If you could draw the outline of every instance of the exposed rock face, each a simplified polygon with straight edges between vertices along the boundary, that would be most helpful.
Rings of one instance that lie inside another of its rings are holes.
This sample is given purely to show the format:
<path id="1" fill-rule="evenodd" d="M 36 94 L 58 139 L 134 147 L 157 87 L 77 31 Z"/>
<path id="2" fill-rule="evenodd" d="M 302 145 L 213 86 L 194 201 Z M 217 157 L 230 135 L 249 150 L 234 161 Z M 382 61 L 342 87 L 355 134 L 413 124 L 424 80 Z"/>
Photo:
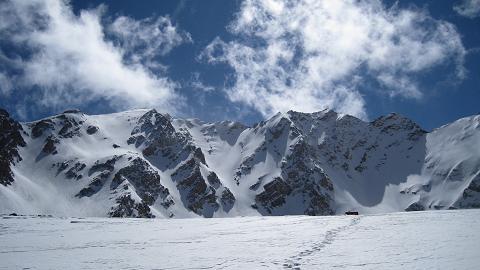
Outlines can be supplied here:
<path id="1" fill-rule="evenodd" d="M 71 139 L 77 137 L 81 137 L 84 132 L 89 134 L 87 130 L 86 132 L 84 126 L 86 120 L 86 116 L 78 110 L 70 110 L 61 114 L 48 118 L 29 123 L 26 125 L 30 130 L 30 135 L 33 140 L 43 140 L 43 147 L 36 157 L 38 161 L 49 155 L 58 155 L 58 145 L 61 144 L 64 139 Z"/>
<path id="2" fill-rule="evenodd" d="M 236 200 L 233 194 L 226 186 L 221 194 L 221 203 L 223 207 L 223 208 L 227 213 L 232 208 Z"/>
<path id="3" fill-rule="evenodd" d="M 31 135 L 34 139 L 42 136 L 45 132 L 50 131 L 55 129 L 55 127 L 54 122 L 50 119 L 45 119 L 35 122 L 31 127 Z"/>
<path id="4" fill-rule="evenodd" d="M 26 144 L 21 134 L 23 130 L 22 126 L 17 122 L 10 118 L 9 114 L 4 110 L 0 108 L 0 184 L 6 186 L 11 184 L 14 180 L 12 171 L 10 166 L 14 166 L 15 163 L 21 161 L 22 159 L 19 154 L 18 147 L 25 147 Z"/>
<path id="5" fill-rule="evenodd" d="M 421 204 L 417 202 L 416 202 L 414 203 L 413 203 L 406 208 L 405 211 L 421 211 L 425 210 L 425 207 Z"/>
<path id="6" fill-rule="evenodd" d="M 62 120 L 62 127 L 58 133 L 60 137 L 67 138 L 71 138 L 80 134 L 80 129 L 83 123 L 84 122 L 78 122 L 76 119 L 67 117 L 64 115 L 60 115 L 58 118 Z"/>
<path id="7" fill-rule="evenodd" d="M 264 186 L 264 191 L 257 195 L 255 201 L 256 199 L 257 204 L 261 204 L 265 208 L 269 214 L 272 214 L 272 209 L 284 205 L 288 196 L 293 192 L 291 188 L 282 178 L 278 177 Z"/>
<path id="8" fill-rule="evenodd" d="M 104 186 L 115 169 L 115 164 L 122 156 L 114 156 L 104 161 L 97 160 L 88 171 L 88 176 L 92 177 L 90 181 L 87 186 L 79 191 L 75 196 L 79 198 L 86 197 L 90 197 L 95 194 L 99 192 Z"/>
<path id="9" fill-rule="evenodd" d="M 236 180 L 249 175 L 256 164 L 263 162 L 269 154 L 280 166 L 280 175 L 275 177 L 261 176 L 249 189 L 257 193 L 253 207 L 263 214 L 272 215 L 297 214 L 324 215 L 333 213 L 333 186 L 329 178 L 321 168 L 314 147 L 308 144 L 300 129 L 289 118 L 279 115 L 272 125 L 261 123 L 256 126 L 257 132 L 265 134 L 265 141 L 257 147 L 253 154 L 244 159 L 236 174 Z"/>
<path id="10" fill-rule="evenodd" d="M 114 156 L 103 161 L 98 160 L 92 165 L 88 171 L 88 175 L 91 179 L 87 187 L 80 190 L 76 197 L 80 198 L 93 196 L 105 188 L 105 184 L 111 180 L 109 187 L 115 199 L 115 203 L 107 214 L 112 217 L 144 217 L 149 218 L 154 217 L 150 208 L 155 202 L 167 209 L 175 203 L 169 192 L 160 182 L 160 176 L 156 170 L 146 161 L 139 157 L 134 158 L 130 156 L 128 159 L 124 156 Z M 127 159 L 127 164 L 116 170 L 115 165 L 120 162 L 124 163 Z"/>
<path id="11" fill-rule="evenodd" d="M 84 176 L 80 173 L 86 166 L 86 164 L 80 162 L 76 162 L 65 174 L 65 176 L 70 179 L 76 179 L 78 180 L 82 178 Z"/>
<path id="12" fill-rule="evenodd" d="M 42 149 L 42 152 L 46 154 L 50 154 L 54 155 L 58 153 L 56 148 L 56 144 L 60 143 L 60 140 L 54 136 L 52 134 L 45 139 L 45 143 Z"/>
<path id="13" fill-rule="evenodd" d="M 147 203 L 143 202 L 136 202 L 131 198 L 130 194 L 125 194 L 116 199 L 116 205 L 112 207 L 109 213 L 109 217 L 121 217 L 126 218 L 124 217 L 139 218 L 153 218 L 155 217 L 151 212 L 150 208 Z"/>
<path id="14" fill-rule="evenodd" d="M 103 187 L 108 178 L 111 174 L 111 172 L 107 170 L 101 172 L 92 179 L 88 185 L 88 186 L 80 190 L 78 194 L 76 194 L 76 197 L 80 198 L 85 197 L 90 197 L 100 191 Z"/>
<path id="15" fill-rule="evenodd" d="M 314 160 L 308 146 L 304 141 L 300 139 L 297 144 L 294 145 L 290 155 L 282 162 L 282 170 L 281 177 L 277 177 L 272 181 L 263 186 L 264 190 L 256 196 L 256 206 L 261 212 L 263 208 L 269 214 L 277 215 L 290 214 L 324 215 L 333 214 L 333 186 L 330 179 Z M 301 200 L 304 207 L 289 207 L 288 200 Z"/>
<path id="16" fill-rule="evenodd" d="M 173 168 L 183 161 L 192 153 L 197 149 L 191 142 L 191 137 L 189 133 L 177 132 L 172 125 L 170 116 L 161 114 L 154 110 L 150 110 L 140 118 L 131 133 L 132 136 L 127 141 L 128 144 L 135 144 L 136 147 L 142 150 L 143 155 L 152 162 L 161 170 Z"/>
<path id="17" fill-rule="evenodd" d="M 454 208 L 480 208 L 480 169 L 477 174 L 474 176 L 472 180 L 468 186 L 464 191 L 459 199 L 455 204 Z"/>
<path id="18" fill-rule="evenodd" d="M 213 187 L 217 189 L 218 188 L 221 186 L 221 183 L 218 177 L 215 172 L 212 172 L 208 174 L 207 179 L 209 184 Z"/>
<path id="19" fill-rule="evenodd" d="M 98 127 L 94 126 L 88 126 L 86 130 L 86 131 L 88 135 L 92 135 L 96 133 L 98 131 Z"/>
<path id="20" fill-rule="evenodd" d="M 184 130 L 178 131 L 174 128 L 168 115 L 162 115 L 153 109 L 142 116 L 138 121 L 127 143 L 132 144 L 141 149 L 143 154 L 148 160 L 161 169 L 167 169 L 179 166 L 172 174 L 172 181 L 176 182 L 176 186 L 179 190 L 180 198 L 185 207 L 196 214 L 206 217 L 212 217 L 215 211 L 219 210 L 219 206 L 217 191 L 224 192 L 223 187 L 220 180 L 216 174 L 212 171 L 205 180 L 201 172 L 201 166 L 208 167 L 202 150 L 194 145 L 191 136 L 188 131 Z M 225 198 L 224 202 L 225 208 L 231 209 L 235 200 L 233 195 L 229 191 L 225 193 Z"/>
<path id="21" fill-rule="evenodd" d="M 289 112 L 290 118 L 295 125 L 305 138 L 306 142 L 310 145 L 318 148 L 318 159 L 323 159 L 333 168 L 344 171 L 348 177 L 373 169 L 379 171 L 385 164 L 385 160 L 389 159 L 389 154 L 401 151 L 408 152 L 408 148 L 423 140 L 426 132 L 412 121 L 397 114 L 392 114 L 381 117 L 370 123 L 366 123 L 352 116 L 340 116 L 336 113 L 332 111 L 321 112 L 309 114 L 294 112 Z M 404 143 L 406 139 L 412 143 Z M 423 159 L 423 156 L 419 156 L 418 159 Z"/>
<path id="22" fill-rule="evenodd" d="M 212 186 L 208 186 L 200 171 L 200 161 L 192 157 L 190 160 L 176 170 L 174 174 L 172 174 L 172 179 L 177 183 L 177 187 L 179 190 L 182 201 L 187 208 L 200 215 L 207 217 L 212 217 L 213 214 L 219 207 L 215 190 Z"/>
<path id="23" fill-rule="evenodd" d="M 326 215 L 333 214 L 333 185 L 330 179 L 316 161 L 316 157 L 314 153 L 304 141 L 300 139 L 294 147 L 292 153 L 287 157 L 286 161 L 282 165 L 282 176 L 293 189 L 293 196 L 299 196 L 305 201 L 305 208 L 302 214 L 313 215 Z"/>
<path id="24" fill-rule="evenodd" d="M 121 168 L 115 175 L 111 184 L 111 189 L 116 189 L 118 186 L 128 184 L 132 185 L 138 195 L 147 205 L 152 205 L 159 197 L 161 200 L 161 204 L 167 209 L 173 202 L 168 190 L 168 189 L 161 185 L 160 180 L 160 175 L 144 160 L 140 158 L 135 158 L 130 162 L 128 166 Z"/>
<path id="25" fill-rule="evenodd" d="M 81 135 L 85 121 L 85 115 L 79 111 L 71 110 L 55 116 L 50 118 L 40 120 L 27 124 L 31 129 L 31 138 L 36 139 L 42 137 L 47 137 L 51 136 L 59 139 L 66 138 L 72 138 Z M 88 134 L 94 134 L 99 127 L 92 126 L 88 126 L 86 129 Z"/>
<path id="26" fill-rule="evenodd" d="M 57 163 L 52 165 L 52 168 L 57 166 L 57 169 L 56 176 L 60 176 L 58 175 L 66 170 L 67 170 L 64 174 L 67 179 L 74 179 L 78 180 L 82 178 L 83 176 L 82 172 L 85 168 L 86 166 L 87 165 L 81 162 L 76 162 L 76 160 L 67 160 L 69 161 L 59 162 Z"/>
<path id="27" fill-rule="evenodd" d="M 109 159 L 104 162 L 97 160 L 89 170 L 88 173 L 89 177 L 90 176 L 95 173 L 98 172 L 104 171 L 113 172 L 115 163 L 122 157 L 120 156 L 113 156 L 113 157 Z"/>

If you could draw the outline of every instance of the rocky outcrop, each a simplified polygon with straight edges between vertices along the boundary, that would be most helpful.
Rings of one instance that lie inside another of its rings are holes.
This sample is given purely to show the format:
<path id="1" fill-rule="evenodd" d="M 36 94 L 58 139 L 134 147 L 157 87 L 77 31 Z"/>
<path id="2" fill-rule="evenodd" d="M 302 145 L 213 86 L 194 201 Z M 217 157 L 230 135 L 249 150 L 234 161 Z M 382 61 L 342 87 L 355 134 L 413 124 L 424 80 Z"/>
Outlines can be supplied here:
<path id="1" fill-rule="evenodd" d="M 333 214 L 333 186 L 330 179 L 315 161 L 315 159 L 309 147 L 303 140 L 299 140 L 293 147 L 291 154 L 282 163 L 282 170 L 281 177 L 277 177 L 263 186 L 263 191 L 256 196 L 254 207 L 267 214 L 275 215 L 292 214 L 321 215 L 326 215 Z M 289 200 L 294 204 L 298 204 L 294 207 L 289 206 Z M 298 201 L 302 202 L 300 205 Z"/>
<path id="2" fill-rule="evenodd" d="M 74 179 L 78 180 L 82 178 L 83 176 L 81 173 L 81 172 L 86 166 L 86 164 L 80 162 L 76 162 L 65 174 L 65 176 L 69 179 Z"/>
<path id="3" fill-rule="evenodd" d="M 106 170 L 101 172 L 97 175 L 89 182 L 88 186 L 80 190 L 75 196 L 79 198 L 86 197 L 90 197 L 100 191 L 103 187 L 111 173 L 110 171 Z"/>
<path id="4" fill-rule="evenodd" d="M 219 204 L 217 202 L 216 192 L 214 187 L 207 184 L 200 171 L 200 162 L 198 159 L 192 158 L 181 166 L 172 174 L 172 178 L 177 184 L 183 204 L 190 210 L 199 215 L 206 217 L 212 217 L 214 212 L 219 208 Z"/>
<path id="5" fill-rule="evenodd" d="M 44 119 L 29 123 L 28 125 L 31 129 L 31 138 L 36 139 L 42 137 L 54 137 L 59 139 L 66 138 L 72 138 L 76 136 L 81 136 L 82 131 L 85 123 L 85 115 L 79 111 L 75 110 L 70 110 L 63 113 L 50 118 Z M 85 131 L 89 134 L 94 134 L 98 129 L 98 127 L 92 126 L 88 126 Z"/>
<path id="6" fill-rule="evenodd" d="M 258 133 L 263 133 L 265 138 L 263 143 L 258 146 L 253 153 L 245 158 L 237 170 L 235 177 L 237 183 L 241 184 L 241 178 L 247 176 L 257 164 L 265 162 L 268 155 L 280 164 L 281 172 L 279 176 L 273 177 L 266 175 L 260 177 L 257 182 L 249 186 L 250 190 L 256 192 L 255 201 L 253 207 L 263 214 L 268 215 L 300 214 L 315 215 L 325 215 L 333 213 L 333 185 L 319 163 L 319 157 L 316 152 L 316 146 L 309 145 L 302 129 L 312 129 L 300 121 L 306 121 L 310 114 L 305 114 L 289 112 L 289 117 L 279 114 L 273 117 L 270 124 L 261 123 L 255 127 Z"/>
<path id="7" fill-rule="evenodd" d="M 221 198 L 220 198 L 223 209 L 227 212 L 229 212 L 232 207 L 233 207 L 236 200 L 234 195 L 229 189 L 225 187 L 221 194 Z"/>
<path id="8" fill-rule="evenodd" d="M 132 218 L 153 218 L 155 217 L 151 212 L 150 208 L 146 202 L 137 202 L 131 198 L 131 194 L 125 194 L 116 199 L 116 205 L 111 208 L 108 214 L 110 217 L 125 218 L 127 217 Z"/>
<path id="9" fill-rule="evenodd" d="M 421 204 L 417 202 L 415 202 L 411 204 L 404 210 L 407 211 L 421 211 L 425 210 L 425 207 Z"/>
<path id="10" fill-rule="evenodd" d="M 88 175 L 91 179 L 86 187 L 80 190 L 75 196 L 79 198 L 86 197 L 91 197 L 102 189 L 115 169 L 115 164 L 118 160 L 122 158 L 122 156 L 114 156 L 104 161 L 98 160 L 92 165 L 88 171 Z M 78 165 L 78 169 L 82 167 L 82 165 Z M 75 166 L 71 168 L 75 171 Z"/>
<path id="11" fill-rule="evenodd" d="M 31 137 L 35 139 L 42 136 L 47 132 L 55 129 L 55 127 L 54 122 L 50 119 L 45 119 L 33 123 L 31 126 Z"/>
<path id="12" fill-rule="evenodd" d="M 22 160 L 21 156 L 19 155 L 18 148 L 27 146 L 21 134 L 23 132 L 23 128 L 19 123 L 12 119 L 6 111 L 0 108 L 0 184 L 6 186 L 11 184 L 14 180 L 13 174 L 10 166 L 14 166 L 16 162 L 18 162 Z"/>
<path id="13" fill-rule="evenodd" d="M 473 178 L 467 188 L 463 191 L 462 195 L 457 201 L 454 205 L 455 208 L 480 208 L 480 170 L 479 170 L 476 175 L 473 176 Z"/>
<path id="14" fill-rule="evenodd" d="M 80 190 L 76 197 L 80 198 L 93 196 L 105 188 L 105 184 L 111 180 L 109 188 L 115 199 L 115 203 L 110 210 L 108 214 L 112 217 L 143 217 L 150 218 L 155 216 L 151 212 L 150 207 L 156 203 L 167 209 L 175 203 L 168 190 L 160 182 L 160 176 L 156 170 L 146 161 L 139 157 L 134 158 L 129 156 L 128 160 L 125 156 L 114 156 L 103 161 L 97 160 L 88 171 L 88 176 L 91 177 L 88 186 Z M 121 161 L 123 165 L 118 170 L 114 167 Z M 126 158 L 128 164 L 123 164 Z"/>
<path id="15" fill-rule="evenodd" d="M 56 146 L 59 142 L 60 144 L 60 140 L 53 135 L 49 135 L 45 140 L 44 145 L 42 149 L 42 153 L 46 155 L 50 154 L 54 155 L 58 153 Z"/>
<path id="16" fill-rule="evenodd" d="M 395 135 L 398 131 L 407 132 L 408 134 L 408 139 L 413 141 L 416 140 L 428 132 L 424 130 L 414 122 L 407 118 L 395 113 L 391 113 L 391 114 L 384 116 L 378 118 L 371 123 L 371 125 L 382 130 L 380 131 L 391 136 Z"/>
<path id="17" fill-rule="evenodd" d="M 56 176 L 57 176 L 61 173 L 67 170 L 64 174 L 67 179 L 73 179 L 80 180 L 83 176 L 82 171 L 86 168 L 86 164 L 82 163 L 83 162 L 78 162 L 75 160 L 68 160 L 66 161 L 57 163 L 52 165 L 52 168 L 55 167 L 57 168 Z"/>
<path id="18" fill-rule="evenodd" d="M 171 119 L 169 115 L 164 115 L 159 113 L 155 110 L 150 110 L 141 117 L 131 132 L 131 136 L 127 141 L 128 144 L 133 144 L 138 148 L 142 149 L 142 153 L 147 159 L 154 160 L 160 159 L 162 161 L 154 164 L 161 169 L 161 170 L 174 167 L 187 158 L 196 148 L 191 142 L 191 136 L 187 133 L 177 132 L 171 123 Z"/>
<path id="19" fill-rule="evenodd" d="M 110 158 L 105 161 L 97 160 L 91 167 L 88 172 L 89 177 L 90 176 L 95 173 L 97 172 L 104 171 L 113 172 L 115 164 L 122 156 L 118 156 L 116 155 Z"/>
<path id="20" fill-rule="evenodd" d="M 258 205 L 261 205 L 270 215 L 274 209 L 286 204 L 288 196 L 292 193 L 292 189 L 282 178 L 278 177 L 272 181 L 265 185 L 264 186 L 264 191 L 257 195 L 255 199 L 256 203 L 255 208 L 258 208 Z"/>
<path id="21" fill-rule="evenodd" d="M 61 120 L 61 129 L 59 130 L 58 135 L 63 138 L 71 138 L 75 136 L 79 136 L 80 134 L 80 130 L 83 123 L 83 121 L 78 121 L 74 118 L 68 117 L 64 115 L 57 116 L 59 117 L 57 118 Z"/>
<path id="22" fill-rule="evenodd" d="M 92 135 L 96 133 L 97 132 L 99 128 L 96 126 L 88 126 L 86 130 L 86 131 L 88 135 Z"/>
<path id="23" fill-rule="evenodd" d="M 132 186 L 136 193 L 142 200 L 142 201 L 148 205 L 152 205 L 159 199 L 161 200 L 160 204 L 164 207 L 167 208 L 174 203 L 170 195 L 169 190 L 160 184 L 160 176 L 157 171 L 150 166 L 146 161 L 138 157 L 131 161 L 128 165 L 118 170 L 113 179 L 110 188 L 113 190 L 122 185 L 132 185 Z"/>
<path id="24" fill-rule="evenodd" d="M 208 183 L 213 187 L 217 189 L 221 186 L 221 183 L 218 177 L 215 172 L 210 172 L 207 177 Z"/>

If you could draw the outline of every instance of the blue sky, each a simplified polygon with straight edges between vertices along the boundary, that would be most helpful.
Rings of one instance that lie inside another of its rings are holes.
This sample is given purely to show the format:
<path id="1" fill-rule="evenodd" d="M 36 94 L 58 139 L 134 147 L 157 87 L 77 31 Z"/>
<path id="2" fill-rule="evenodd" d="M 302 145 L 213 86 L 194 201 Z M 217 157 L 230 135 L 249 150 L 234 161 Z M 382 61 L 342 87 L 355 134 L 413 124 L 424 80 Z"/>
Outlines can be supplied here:
<path id="1" fill-rule="evenodd" d="M 309 112 L 329 108 L 370 120 L 391 112 L 397 112 L 409 117 L 428 130 L 465 116 L 480 113 L 480 0 L 439 1 L 311 1 L 249 0 L 225 1 L 219 0 L 195 1 L 88 1 L 32 0 L 28 1 L 3 1 L 0 6 L 0 107 L 7 108 L 16 119 L 28 121 L 57 113 L 69 108 L 78 108 L 90 114 L 114 112 L 128 109 L 153 107 L 179 117 L 194 117 L 209 121 L 232 119 L 250 124 L 268 117 L 278 111 L 296 110 Z"/>

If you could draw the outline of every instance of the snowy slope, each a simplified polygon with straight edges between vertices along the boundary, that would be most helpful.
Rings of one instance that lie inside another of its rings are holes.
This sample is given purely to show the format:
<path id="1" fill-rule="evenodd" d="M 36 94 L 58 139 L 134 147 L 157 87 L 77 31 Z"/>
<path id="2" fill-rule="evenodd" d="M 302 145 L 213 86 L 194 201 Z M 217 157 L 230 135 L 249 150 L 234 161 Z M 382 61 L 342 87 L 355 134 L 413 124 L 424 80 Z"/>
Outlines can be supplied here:
<path id="1" fill-rule="evenodd" d="M 0 217 L 0 269 L 337 269 L 477 269 L 480 246 L 480 210 L 458 210 L 454 211 L 430 211 L 376 215 L 313 217 L 300 216 L 227 218 L 221 219 L 182 219 L 162 220 L 86 218 Z"/>
<path id="2" fill-rule="evenodd" d="M 300 214 L 317 215 L 338 214 L 348 210 L 356 210 L 365 213 L 379 213 L 409 210 L 461 208 L 480 207 L 480 115 L 465 118 L 427 133 L 412 121 L 397 114 L 391 114 L 369 122 L 327 110 L 314 113 L 280 113 L 251 127 L 232 121 L 206 123 L 196 119 L 180 119 L 152 110 L 136 110 L 106 115 L 87 115 L 78 111 L 72 111 L 29 123 L 18 123 L 5 112 L 0 114 L 0 147 L 0 213 L 51 214 L 58 216 L 167 217 L 211 217 Z"/>
<path id="3" fill-rule="evenodd" d="M 480 208 L 480 116 L 474 116 L 461 119 L 453 123 L 441 127 L 435 130 L 427 136 L 426 149 L 427 155 L 420 174 L 410 175 L 406 182 L 402 184 L 403 190 L 406 194 L 414 194 L 415 202 L 412 207 L 421 209 L 428 208 L 433 208 L 438 209 L 450 207 L 455 208 Z"/>

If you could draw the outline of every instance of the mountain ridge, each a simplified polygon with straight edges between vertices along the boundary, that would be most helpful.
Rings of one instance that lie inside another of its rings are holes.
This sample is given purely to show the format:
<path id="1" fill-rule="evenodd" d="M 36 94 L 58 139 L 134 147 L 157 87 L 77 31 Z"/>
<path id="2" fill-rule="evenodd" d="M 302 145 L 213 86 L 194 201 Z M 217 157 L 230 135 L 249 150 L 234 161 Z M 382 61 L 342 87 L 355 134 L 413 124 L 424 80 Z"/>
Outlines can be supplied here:
<path id="1" fill-rule="evenodd" d="M 329 110 L 310 113 L 293 112 L 279 113 L 250 127 L 238 122 L 228 120 L 210 123 L 195 119 L 182 119 L 159 113 L 155 110 L 142 109 L 103 115 L 88 115 L 74 109 L 32 122 L 20 123 L 12 119 L 6 111 L 1 110 L 0 151 L 0 212 L 12 212 L 69 216 L 156 217 L 217 217 L 245 215 L 289 215 L 293 214 L 324 215 L 339 214 L 349 210 L 371 213 L 412 210 L 462 208 L 480 208 L 480 146 L 480 124 L 480 116 L 466 117 L 428 132 L 413 121 L 397 113 L 392 113 L 369 122 Z"/>

